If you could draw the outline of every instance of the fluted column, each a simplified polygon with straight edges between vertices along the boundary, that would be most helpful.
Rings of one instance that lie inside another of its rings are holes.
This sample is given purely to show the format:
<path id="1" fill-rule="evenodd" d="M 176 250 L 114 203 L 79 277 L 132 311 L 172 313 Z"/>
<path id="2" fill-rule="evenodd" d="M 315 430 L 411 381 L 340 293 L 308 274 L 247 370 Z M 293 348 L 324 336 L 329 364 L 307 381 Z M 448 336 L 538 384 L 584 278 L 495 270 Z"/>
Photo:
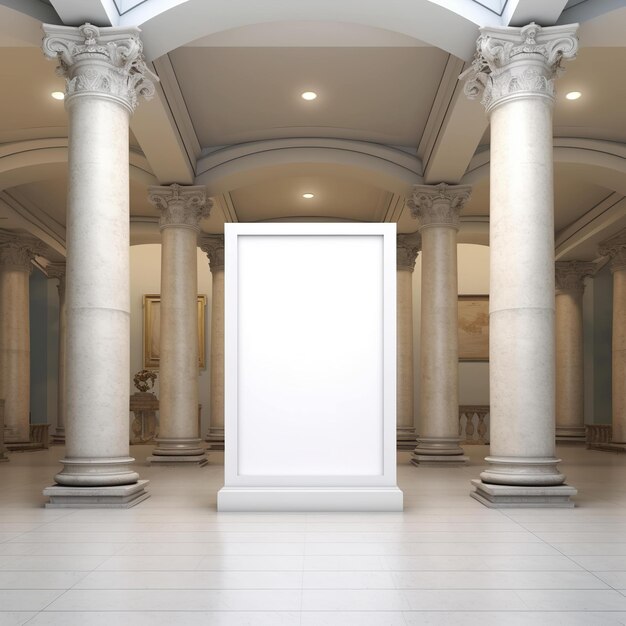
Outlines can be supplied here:
<path id="1" fill-rule="evenodd" d="M 59 72 L 67 79 L 65 104 L 69 120 L 69 180 L 67 214 L 66 339 L 66 457 L 60 461 L 65 468 L 55 476 L 57 485 L 43 491 L 51 498 L 50 506 L 132 506 L 146 497 L 145 484 L 131 465 L 134 460 L 129 455 L 129 353 L 130 349 L 129 242 L 129 120 L 137 105 L 139 95 L 150 97 L 154 92 L 153 77 L 144 62 L 138 27 L 99 28 L 86 24 L 79 27 L 44 25 L 43 53 L 59 62 Z"/>
<path id="2" fill-rule="evenodd" d="M 566 477 L 558 471 L 555 453 L 555 333 L 552 111 L 555 97 L 554 82 L 562 60 L 574 58 L 578 47 L 576 36 L 577 24 L 544 28 L 531 24 L 521 28 L 482 28 L 473 65 L 463 76 L 469 78 L 464 90 L 469 97 L 481 96 L 491 123 L 490 193 L 490 340 L 491 455 L 486 459 L 489 466 L 473 484 L 476 490 L 471 495 L 488 506 L 573 506 L 569 499 L 577 490 L 563 485 Z"/>
<path id="3" fill-rule="evenodd" d="M 585 442 L 584 410 L 584 390 L 583 323 L 582 298 L 584 291 L 584 277 L 595 274 L 595 264 L 576 261 L 566 261 L 555 263 L 556 294 L 555 299 L 556 306 L 555 317 L 556 341 L 556 436 L 557 440 Z"/>
<path id="4" fill-rule="evenodd" d="M 30 339 L 29 316 L 29 280 L 32 267 L 31 262 L 35 255 L 33 245 L 18 237 L 3 235 L 0 241 L 0 398 L 5 400 L 4 412 L 5 416 L 5 440 L 7 444 L 29 442 L 30 436 L 29 418 L 30 414 Z"/>
<path id="5" fill-rule="evenodd" d="M 460 211 L 469 198 L 472 189 L 468 186 L 451 186 L 441 184 L 436 186 L 416 185 L 409 203 L 413 217 L 417 219 L 422 241 L 422 280 L 420 350 L 420 403 L 417 444 L 412 459 L 413 464 L 461 465 L 469 461 L 460 445 L 458 410 L 458 317 L 457 238 Z"/>
<path id="6" fill-rule="evenodd" d="M 613 307 L 612 330 L 612 443 L 626 446 L 626 229 L 617 235 L 604 242 L 600 247 L 600 254 L 611 257 L 611 270 L 613 277 Z"/>
<path id="7" fill-rule="evenodd" d="M 211 332 L 210 391 L 210 427 L 205 439 L 211 449 L 224 450 L 224 239 L 223 235 L 202 236 L 200 244 L 201 248 L 208 256 L 212 278 Z"/>
<path id="8" fill-rule="evenodd" d="M 175 184 L 170 186 L 149 187 L 149 199 L 161 212 L 160 226 L 162 239 L 161 268 L 160 338 L 160 362 L 159 436 L 152 456 L 148 459 L 150 463 L 169 464 L 191 463 L 205 465 L 207 461 L 204 447 L 197 431 L 198 397 L 198 369 L 197 254 L 197 243 L 200 219 L 208 216 L 213 203 L 206 196 L 206 189 L 202 186 L 192 186 L 186 187 Z"/>
<path id="9" fill-rule="evenodd" d="M 66 267 L 65 263 L 50 263 L 47 267 L 47 273 L 49 278 L 58 279 L 59 309 L 58 338 L 58 374 L 57 407 L 57 422 L 55 431 L 52 435 L 52 443 L 61 444 L 65 443 L 65 423 L 66 403 L 65 399 L 66 387 L 65 362 L 66 342 L 66 318 L 65 295 L 65 281 Z"/>
<path id="10" fill-rule="evenodd" d="M 413 344 L 413 292 L 412 285 L 415 262 L 421 248 L 421 238 L 419 233 L 401 234 L 397 236 L 397 430 L 397 450 L 414 450 L 416 443 L 416 432 L 414 420 L 414 367 Z"/>

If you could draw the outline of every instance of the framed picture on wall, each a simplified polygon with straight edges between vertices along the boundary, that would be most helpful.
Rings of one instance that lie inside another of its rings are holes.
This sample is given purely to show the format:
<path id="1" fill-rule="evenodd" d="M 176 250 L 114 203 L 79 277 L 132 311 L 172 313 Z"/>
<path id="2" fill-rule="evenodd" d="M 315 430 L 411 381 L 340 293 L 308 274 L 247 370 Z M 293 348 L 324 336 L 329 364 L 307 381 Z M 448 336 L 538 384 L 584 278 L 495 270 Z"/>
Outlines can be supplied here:
<path id="1" fill-rule="evenodd" d="M 143 367 L 146 369 L 158 369 L 160 357 L 160 294 L 145 294 L 143 304 L 144 312 L 144 350 Z M 197 295 L 198 329 L 198 345 L 199 367 L 202 369 L 206 367 L 205 332 L 205 325 L 206 307 L 207 299 L 206 295 Z"/>
<path id="2" fill-rule="evenodd" d="M 459 361 L 489 361 L 489 295 L 460 295 L 458 299 L 458 327 Z"/>

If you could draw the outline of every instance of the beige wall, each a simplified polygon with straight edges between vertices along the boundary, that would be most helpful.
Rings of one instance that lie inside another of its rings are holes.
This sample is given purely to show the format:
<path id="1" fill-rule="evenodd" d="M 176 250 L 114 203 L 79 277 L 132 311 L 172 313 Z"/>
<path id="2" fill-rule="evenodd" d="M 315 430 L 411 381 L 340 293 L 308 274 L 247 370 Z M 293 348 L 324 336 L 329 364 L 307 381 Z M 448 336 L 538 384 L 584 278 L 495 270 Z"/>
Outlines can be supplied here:
<path id="1" fill-rule="evenodd" d="M 160 278 L 161 248 L 160 244 L 145 244 L 130 247 L 130 280 L 131 312 L 130 369 L 131 393 L 135 391 L 132 380 L 135 373 L 143 368 L 143 295 L 160 293 Z M 207 308 L 205 324 L 205 347 L 207 358 L 207 367 L 200 371 L 199 384 L 199 400 L 202 406 L 202 422 L 201 437 L 205 437 L 209 424 L 210 374 L 209 370 L 210 362 L 210 324 L 212 280 L 206 255 L 198 247 L 197 254 L 198 280 L 198 293 L 207 295 Z M 159 395 L 158 380 L 155 389 Z"/>

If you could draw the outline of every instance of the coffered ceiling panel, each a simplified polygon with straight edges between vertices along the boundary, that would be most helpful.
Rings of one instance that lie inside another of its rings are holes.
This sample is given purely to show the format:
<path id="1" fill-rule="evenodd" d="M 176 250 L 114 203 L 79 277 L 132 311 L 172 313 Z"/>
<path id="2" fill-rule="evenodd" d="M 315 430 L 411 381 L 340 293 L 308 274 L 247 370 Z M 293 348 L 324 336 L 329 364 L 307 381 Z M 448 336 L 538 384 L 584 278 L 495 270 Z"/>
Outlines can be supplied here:
<path id="1" fill-rule="evenodd" d="M 169 54 L 200 144 L 205 148 L 266 139 L 292 137 L 324 137 L 354 139 L 416 148 L 430 112 L 448 55 L 442 51 L 431 47 L 381 48 L 223 48 L 183 47 Z M 306 91 L 315 91 L 319 98 L 308 103 L 299 96 Z"/>

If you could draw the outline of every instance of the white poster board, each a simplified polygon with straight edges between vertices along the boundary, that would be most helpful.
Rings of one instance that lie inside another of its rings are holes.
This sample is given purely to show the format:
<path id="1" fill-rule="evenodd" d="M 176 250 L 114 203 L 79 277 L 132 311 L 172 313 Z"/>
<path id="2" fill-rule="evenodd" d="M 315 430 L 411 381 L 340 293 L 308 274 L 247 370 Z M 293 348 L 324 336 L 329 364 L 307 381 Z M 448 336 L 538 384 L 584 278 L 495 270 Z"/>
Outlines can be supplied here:
<path id="1" fill-rule="evenodd" d="M 402 493 L 396 485 L 396 224 L 296 224 L 227 224 L 225 234 L 225 487 L 218 492 L 218 510 L 402 510 Z"/>

